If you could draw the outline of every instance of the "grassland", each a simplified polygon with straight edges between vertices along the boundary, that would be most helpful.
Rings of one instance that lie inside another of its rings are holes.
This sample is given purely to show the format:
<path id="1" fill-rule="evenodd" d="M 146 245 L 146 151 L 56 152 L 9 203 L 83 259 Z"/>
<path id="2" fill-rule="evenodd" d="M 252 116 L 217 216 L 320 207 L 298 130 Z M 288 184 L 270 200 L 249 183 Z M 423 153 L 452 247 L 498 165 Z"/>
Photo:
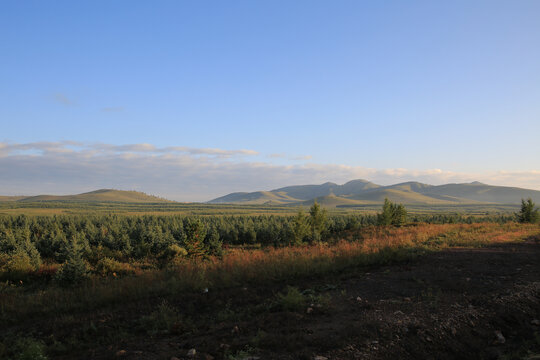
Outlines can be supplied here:
<path id="1" fill-rule="evenodd" d="M 213 215 L 294 215 L 301 208 L 307 209 L 310 204 L 298 205 L 273 205 L 182 203 L 160 203 L 104 202 L 71 201 L 21 202 L 7 201 L 0 203 L 0 214 L 11 215 L 38 215 L 43 216 L 65 214 L 83 215 L 90 214 L 107 214 L 111 213 L 129 215 L 195 215 L 204 216 Z M 410 214 L 454 214 L 479 216 L 512 214 L 519 210 L 519 205 L 474 204 L 470 205 L 411 205 L 406 207 Z M 328 208 L 329 214 L 374 214 L 380 210 L 380 204 L 372 204 L 362 205 L 354 204 L 342 205 Z"/>

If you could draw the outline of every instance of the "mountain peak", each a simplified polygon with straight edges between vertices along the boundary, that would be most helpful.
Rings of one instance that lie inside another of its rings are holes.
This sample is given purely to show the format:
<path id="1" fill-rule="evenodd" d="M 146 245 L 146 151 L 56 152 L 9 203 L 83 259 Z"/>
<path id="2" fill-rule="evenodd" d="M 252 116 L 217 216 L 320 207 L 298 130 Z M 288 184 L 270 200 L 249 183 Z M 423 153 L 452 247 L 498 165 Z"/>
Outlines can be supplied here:
<path id="1" fill-rule="evenodd" d="M 474 181 L 469 184 L 471 185 L 487 185 L 478 181 Z"/>
<path id="2" fill-rule="evenodd" d="M 262 191 L 244 194 L 240 193 L 232 194 L 210 201 L 210 203 L 288 204 L 305 205 L 319 199 L 327 206 L 335 207 L 340 206 L 367 205 L 381 204 L 386 197 L 392 201 L 412 205 L 450 205 L 473 204 L 519 204 L 521 198 L 531 197 L 535 201 L 540 202 L 540 191 L 498 186 L 489 186 L 477 181 L 465 184 L 449 184 L 436 186 L 413 181 L 387 186 L 381 186 L 362 179 L 356 179 L 340 185 L 330 182 L 318 185 L 298 185 L 285 187 L 270 191 Z"/>

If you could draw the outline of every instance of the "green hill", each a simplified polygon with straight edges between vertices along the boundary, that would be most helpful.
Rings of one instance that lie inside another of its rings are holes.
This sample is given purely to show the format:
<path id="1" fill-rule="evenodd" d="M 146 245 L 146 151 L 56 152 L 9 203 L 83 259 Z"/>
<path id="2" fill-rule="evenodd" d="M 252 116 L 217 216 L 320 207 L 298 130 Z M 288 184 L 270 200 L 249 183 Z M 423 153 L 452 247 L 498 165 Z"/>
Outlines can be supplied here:
<path id="1" fill-rule="evenodd" d="M 464 205 L 487 204 L 519 204 L 522 198 L 530 197 L 536 202 L 540 202 L 540 191 L 511 187 L 486 185 L 478 182 L 458 184 L 449 184 L 436 186 L 415 182 L 408 182 L 387 186 L 381 186 L 365 180 L 354 180 L 342 185 L 329 182 L 319 185 L 299 185 L 285 187 L 269 191 L 245 192 L 234 193 L 210 201 L 210 203 L 277 204 L 285 204 L 302 205 L 312 203 L 316 200 L 327 207 L 380 204 L 387 198 L 394 202 L 413 205 Z"/>
<path id="2" fill-rule="evenodd" d="M 11 200 L 2 200 L 5 201 L 32 202 L 63 201 L 95 202 L 121 202 L 144 203 L 158 203 L 162 202 L 167 203 L 171 201 L 158 197 L 135 191 L 129 191 L 109 189 L 101 189 L 95 191 L 74 195 L 43 195 L 23 197 L 1 197 L 4 198 L 14 198 Z"/>
<path id="3" fill-rule="evenodd" d="M 232 193 L 223 197 L 212 200 L 212 203 L 232 203 L 255 204 L 277 204 L 275 205 L 284 204 L 298 202 L 298 199 L 293 198 L 285 193 L 281 192 L 258 191 L 250 193 L 242 192 Z"/>
<path id="4" fill-rule="evenodd" d="M 441 195 L 458 197 L 485 203 L 500 203 L 507 204 L 520 203 L 520 199 L 531 197 L 535 202 L 540 202 L 540 191 L 529 190 L 515 187 L 494 186 L 476 182 L 465 184 L 450 184 L 431 187 L 423 190 L 422 193 L 428 196 L 436 196 Z"/>
<path id="5" fill-rule="evenodd" d="M 25 196 L 0 196 L 0 202 L 6 202 L 17 201 L 25 198 Z"/>

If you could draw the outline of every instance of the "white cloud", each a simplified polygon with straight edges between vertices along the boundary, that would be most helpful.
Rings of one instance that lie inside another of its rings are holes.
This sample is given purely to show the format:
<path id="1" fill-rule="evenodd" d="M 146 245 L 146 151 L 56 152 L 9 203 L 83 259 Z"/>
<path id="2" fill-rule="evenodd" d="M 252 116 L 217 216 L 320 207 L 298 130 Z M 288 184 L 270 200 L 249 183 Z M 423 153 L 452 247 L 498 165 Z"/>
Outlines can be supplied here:
<path id="1" fill-rule="evenodd" d="M 348 165 L 310 163 L 291 165 L 278 165 L 267 162 L 249 161 L 245 158 L 259 154 L 254 150 L 228 150 L 207 148 L 175 147 L 160 148 L 150 144 L 111 145 L 107 144 L 88 144 L 66 141 L 62 142 L 41 142 L 22 144 L 0 143 L 0 191 L 2 195 L 21 194 L 29 195 L 45 193 L 60 194 L 76 193 L 103 188 L 134 189 L 181 201 L 204 201 L 235 191 L 268 190 L 293 184 L 315 184 L 330 181 L 341 183 L 360 178 L 384 185 L 407 181 L 417 181 L 432 184 L 479 181 L 491 184 L 515 186 L 540 190 L 540 171 L 514 172 L 502 171 L 487 173 L 461 173 L 436 169 L 417 170 L 405 169 L 374 169 Z"/>

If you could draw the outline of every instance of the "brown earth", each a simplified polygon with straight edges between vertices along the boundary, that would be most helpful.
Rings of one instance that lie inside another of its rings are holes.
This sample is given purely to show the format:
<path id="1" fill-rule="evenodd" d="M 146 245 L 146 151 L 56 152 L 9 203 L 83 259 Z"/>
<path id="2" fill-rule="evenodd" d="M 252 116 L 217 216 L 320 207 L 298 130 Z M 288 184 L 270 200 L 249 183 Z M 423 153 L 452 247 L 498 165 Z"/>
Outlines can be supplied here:
<path id="1" fill-rule="evenodd" d="M 275 284 L 242 284 L 236 288 L 197 294 L 183 294 L 167 299 L 169 306 L 178 310 L 179 318 L 169 332 L 150 332 L 141 318 L 155 310 L 164 299 L 156 298 L 115 306 L 105 310 L 34 323 L 49 346 L 49 357 L 63 359 L 167 359 L 176 358 L 217 359 L 312 359 L 318 356 L 337 359 L 539 359 L 540 349 L 540 245 L 539 239 L 530 239 L 523 243 L 504 244 L 477 249 L 452 249 L 430 254 L 411 262 L 372 268 L 354 269 L 325 277 Z M 275 296 L 286 291 L 286 285 L 295 286 L 305 293 L 330 297 L 322 307 L 309 304 L 295 311 L 283 311 Z M 189 349 L 196 349 L 195 357 L 188 357 Z"/>

